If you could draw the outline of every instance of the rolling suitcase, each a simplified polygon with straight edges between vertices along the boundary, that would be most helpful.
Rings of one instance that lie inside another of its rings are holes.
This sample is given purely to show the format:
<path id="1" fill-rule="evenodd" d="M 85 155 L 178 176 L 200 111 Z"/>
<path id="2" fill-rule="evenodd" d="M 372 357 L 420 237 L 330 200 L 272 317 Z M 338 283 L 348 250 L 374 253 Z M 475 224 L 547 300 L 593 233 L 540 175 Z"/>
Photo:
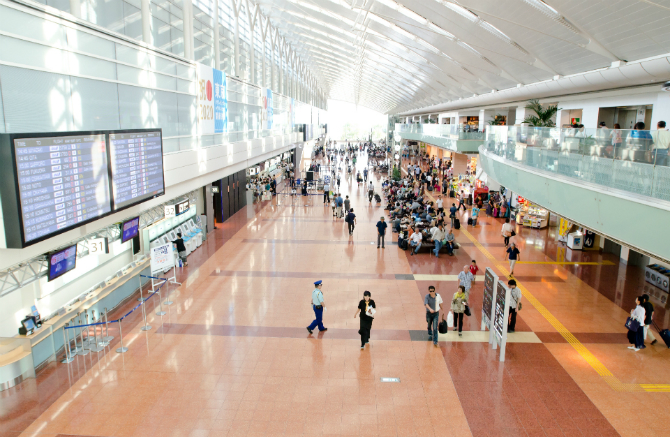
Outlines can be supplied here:
<path id="1" fill-rule="evenodd" d="M 660 330 L 654 321 L 653 323 L 662 339 L 667 347 L 670 348 L 670 331 L 667 329 Z"/>
<path id="2" fill-rule="evenodd" d="M 455 194 L 454 190 L 450 190 L 449 194 L 450 198 L 455 198 Z"/>
<path id="3" fill-rule="evenodd" d="M 454 228 L 456 229 L 460 229 L 460 221 L 457 217 L 455 220 L 454 218 Z"/>

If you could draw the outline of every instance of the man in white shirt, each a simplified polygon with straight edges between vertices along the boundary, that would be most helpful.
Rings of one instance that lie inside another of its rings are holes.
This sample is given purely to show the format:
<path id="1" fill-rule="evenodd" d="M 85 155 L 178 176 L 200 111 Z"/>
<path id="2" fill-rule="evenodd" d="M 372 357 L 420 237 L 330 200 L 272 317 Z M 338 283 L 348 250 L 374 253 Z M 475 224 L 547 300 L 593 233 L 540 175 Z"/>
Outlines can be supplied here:
<path id="1" fill-rule="evenodd" d="M 431 230 L 432 239 L 435 245 L 434 253 L 437 258 L 439 253 L 439 252 L 443 245 L 443 242 L 446 237 L 443 224 L 440 222 L 439 226 L 432 229 Z"/>
<path id="2" fill-rule="evenodd" d="M 508 333 L 512 333 L 515 332 L 515 328 L 518 308 L 522 296 L 521 292 L 519 288 L 517 288 L 517 284 L 515 280 L 512 279 L 508 281 L 508 285 L 510 289 L 510 297 L 511 297 L 509 305 Z"/>
<path id="3" fill-rule="evenodd" d="M 422 233 L 419 231 L 415 231 L 410 238 L 410 245 L 411 247 L 415 247 L 416 248 L 410 252 L 412 256 L 417 253 L 420 248 L 422 244 Z"/>
<path id="4" fill-rule="evenodd" d="M 435 287 L 431 285 L 429 288 L 429 294 L 424 297 L 424 306 L 426 309 L 426 317 L 429 340 L 432 340 L 434 345 L 438 347 L 438 329 L 439 315 L 443 301 L 440 295 L 436 293 Z"/>
<path id="5" fill-rule="evenodd" d="M 653 140 L 652 160 L 655 156 L 655 165 L 668 166 L 668 152 L 670 145 L 670 131 L 666 130 L 666 121 L 659 121 L 657 124 L 657 131 L 652 132 L 651 136 Z"/>
<path id="6" fill-rule="evenodd" d="M 368 191 L 369 203 L 371 203 L 373 198 L 374 192 L 374 186 L 372 180 L 371 180 L 368 185 Z"/>
<path id="7" fill-rule="evenodd" d="M 441 213 L 444 211 L 443 205 L 443 201 L 441 196 L 438 196 L 438 198 L 436 202 L 437 207 L 437 211 Z"/>

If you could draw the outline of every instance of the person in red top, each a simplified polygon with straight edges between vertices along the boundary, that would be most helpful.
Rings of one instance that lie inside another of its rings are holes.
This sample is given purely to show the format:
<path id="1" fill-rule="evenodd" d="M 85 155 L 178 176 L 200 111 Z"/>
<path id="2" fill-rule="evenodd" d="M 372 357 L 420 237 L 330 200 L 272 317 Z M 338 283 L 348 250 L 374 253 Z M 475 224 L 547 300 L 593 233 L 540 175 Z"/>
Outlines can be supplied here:
<path id="1" fill-rule="evenodd" d="M 476 275 L 479 269 L 475 260 L 472 260 L 472 262 L 470 268 L 470 272 L 473 276 L 472 283 L 475 283 L 476 277 Z"/>

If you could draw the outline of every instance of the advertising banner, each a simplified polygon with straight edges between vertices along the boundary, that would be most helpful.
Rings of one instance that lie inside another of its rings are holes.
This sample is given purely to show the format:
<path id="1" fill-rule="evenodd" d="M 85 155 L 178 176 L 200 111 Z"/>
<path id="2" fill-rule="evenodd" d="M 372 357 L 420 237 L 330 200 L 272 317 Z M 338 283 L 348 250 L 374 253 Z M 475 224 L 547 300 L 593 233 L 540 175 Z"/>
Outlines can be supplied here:
<path id="1" fill-rule="evenodd" d="M 264 89 L 263 100 L 263 111 L 265 115 L 265 123 L 266 121 L 265 129 L 271 130 L 273 127 L 273 97 L 272 90 L 268 89 Z"/>
<path id="2" fill-rule="evenodd" d="M 198 118 L 199 134 L 204 135 L 218 133 L 222 133 L 227 131 L 227 89 L 226 76 L 224 72 L 202 64 L 198 64 L 197 92 L 198 104 Z"/>
<path id="3" fill-rule="evenodd" d="M 150 259 L 151 272 L 154 273 L 163 271 L 174 267 L 173 245 L 171 242 L 166 244 L 159 246 L 151 248 Z"/>

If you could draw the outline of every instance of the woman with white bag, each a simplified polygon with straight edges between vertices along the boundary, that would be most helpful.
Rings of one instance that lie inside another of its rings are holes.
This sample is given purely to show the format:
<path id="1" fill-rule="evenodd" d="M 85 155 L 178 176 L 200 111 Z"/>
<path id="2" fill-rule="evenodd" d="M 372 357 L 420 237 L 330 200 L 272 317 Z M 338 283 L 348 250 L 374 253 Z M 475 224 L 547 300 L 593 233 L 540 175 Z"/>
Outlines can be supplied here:
<path id="1" fill-rule="evenodd" d="M 359 302 L 358 308 L 354 316 L 355 319 L 360 313 L 360 328 L 358 332 L 361 336 L 361 349 L 364 349 L 366 344 L 369 343 L 370 334 L 372 322 L 374 320 L 374 316 L 376 312 L 376 304 L 371 298 L 371 293 L 368 291 L 364 291 L 364 299 Z"/>

